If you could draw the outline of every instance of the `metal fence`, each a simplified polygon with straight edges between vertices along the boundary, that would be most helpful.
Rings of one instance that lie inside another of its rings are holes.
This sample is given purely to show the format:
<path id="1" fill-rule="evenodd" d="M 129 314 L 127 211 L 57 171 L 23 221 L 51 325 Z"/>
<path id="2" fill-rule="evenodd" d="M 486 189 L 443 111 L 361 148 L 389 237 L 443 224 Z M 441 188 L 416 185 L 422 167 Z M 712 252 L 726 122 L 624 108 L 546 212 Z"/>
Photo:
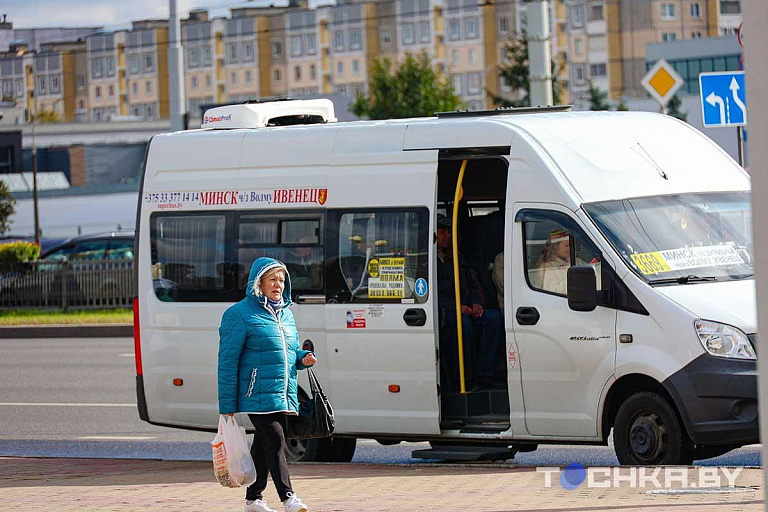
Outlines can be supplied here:
<path id="1" fill-rule="evenodd" d="M 82 260 L 70 261 L 38 261 L 16 264 L 0 264 L 0 309 L 48 308 L 69 309 L 101 309 L 123 307 L 130 307 L 133 299 L 133 259 L 121 260 L 95 261 Z"/>

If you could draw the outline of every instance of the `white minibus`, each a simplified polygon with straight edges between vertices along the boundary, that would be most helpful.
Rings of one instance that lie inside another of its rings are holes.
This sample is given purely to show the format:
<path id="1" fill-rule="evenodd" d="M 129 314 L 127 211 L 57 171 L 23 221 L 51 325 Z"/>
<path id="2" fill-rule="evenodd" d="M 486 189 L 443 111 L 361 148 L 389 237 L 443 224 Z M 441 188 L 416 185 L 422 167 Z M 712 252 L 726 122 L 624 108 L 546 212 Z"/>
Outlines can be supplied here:
<path id="1" fill-rule="evenodd" d="M 270 256 L 285 262 L 291 275 L 294 313 L 302 341 L 317 354 L 316 373 L 334 407 L 338 427 L 333 438 L 290 443 L 293 460 L 349 461 L 359 437 L 390 444 L 402 441 L 430 441 L 433 448 L 414 455 L 433 458 L 505 459 L 543 443 L 608 444 L 610 433 L 620 464 L 685 464 L 758 441 L 756 315 L 749 175 L 711 140 L 682 121 L 655 113 L 573 112 L 564 107 L 444 113 L 432 118 L 337 123 L 330 100 L 256 102 L 219 107 L 205 113 L 202 129 L 154 136 L 147 149 L 137 217 L 134 309 L 138 407 L 142 420 L 158 425 L 215 431 L 217 424 L 217 374 L 218 327 L 224 309 L 244 297 L 247 274 L 255 257 Z"/>

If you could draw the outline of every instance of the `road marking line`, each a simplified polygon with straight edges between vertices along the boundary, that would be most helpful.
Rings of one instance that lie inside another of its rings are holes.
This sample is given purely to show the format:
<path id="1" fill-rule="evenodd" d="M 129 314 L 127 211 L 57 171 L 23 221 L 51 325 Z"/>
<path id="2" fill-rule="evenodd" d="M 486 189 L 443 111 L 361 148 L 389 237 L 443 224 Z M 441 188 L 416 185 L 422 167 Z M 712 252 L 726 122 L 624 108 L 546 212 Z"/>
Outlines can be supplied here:
<path id="1" fill-rule="evenodd" d="M 0 402 L 0 406 L 4 406 L 41 407 L 136 407 L 138 404 L 116 403 L 22 403 Z"/>
<path id="2" fill-rule="evenodd" d="M 135 354 L 133 353 L 121 353 L 123 354 L 118 354 L 118 356 L 123 357 L 131 357 L 131 358 L 135 357 Z"/>
<path id="3" fill-rule="evenodd" d="M 156 439 L 156 436 L 84 436 L 82 437 L 78 437 L 78 439 L 83 440 L 147 440 Z"/>

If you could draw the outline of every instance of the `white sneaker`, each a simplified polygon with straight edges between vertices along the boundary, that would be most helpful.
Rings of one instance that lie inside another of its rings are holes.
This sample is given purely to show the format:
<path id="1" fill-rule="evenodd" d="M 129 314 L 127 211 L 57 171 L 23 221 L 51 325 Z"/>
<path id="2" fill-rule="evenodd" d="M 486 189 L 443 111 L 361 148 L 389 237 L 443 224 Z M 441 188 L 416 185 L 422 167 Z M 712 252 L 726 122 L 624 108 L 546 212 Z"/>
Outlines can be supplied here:
<path id="1" fill-rule="evenodd" d="M 275 510 L 270 508 L 264 500 L 259 499 L 251 502 L 246 501 L 244 511 L 247 512 L 278 512 Z"/>
<path id="2" fill-rule="evenodd" d="M 288 499 L 283 502 L 285 512 L 308 512 L 308 507 L 293 493 L 288 493 Z"/>

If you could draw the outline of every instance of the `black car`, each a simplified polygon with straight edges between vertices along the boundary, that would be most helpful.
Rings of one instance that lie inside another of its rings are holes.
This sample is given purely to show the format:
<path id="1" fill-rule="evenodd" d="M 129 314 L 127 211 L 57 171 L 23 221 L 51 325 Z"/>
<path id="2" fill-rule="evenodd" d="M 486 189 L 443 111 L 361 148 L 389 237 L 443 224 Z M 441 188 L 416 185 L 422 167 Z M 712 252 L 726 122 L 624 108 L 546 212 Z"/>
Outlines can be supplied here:
<path id="1" fill-rule="evenodd" d="M 71 261 L 93 260 L 97 261 L 104 260 L 132 260 L 134 255 L 134 231 L 120 231 L 80 236 L 69 240 L 46 251 L 41 255 L 40 259 L 50 261 L 60 261 L 66 258 Z"/>

